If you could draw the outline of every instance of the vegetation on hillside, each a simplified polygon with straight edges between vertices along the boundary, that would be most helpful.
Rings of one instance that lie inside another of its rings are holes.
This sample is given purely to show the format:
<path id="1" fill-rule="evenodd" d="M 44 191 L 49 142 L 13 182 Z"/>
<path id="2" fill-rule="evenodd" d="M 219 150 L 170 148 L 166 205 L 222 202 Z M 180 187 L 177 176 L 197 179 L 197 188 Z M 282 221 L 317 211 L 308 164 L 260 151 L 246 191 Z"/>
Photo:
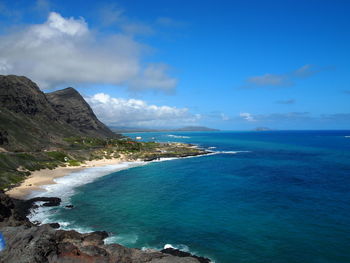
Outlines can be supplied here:
<path id="1" fill-rule="evenodd" d="M 139 159 L 148 161 L 163 157 L 182 157 L 201 154 L 206 152 L 187 144 L 177 143 L 166 143 L 142 142 L 134 141 L 126 137 L 118 139 L 106 139 L 86 137 L 70 137 L 64 139 L 68 145 L 60 148 L 52 148 L 43 151 L 29 152 L 4 152 L 0 153 L 0 189 L 6 189 L 19 183 L 33 171 L 43 169 L 53 169 L 59 166 L 78 166 L 89 160 L 108 159 L 117 158 L 122 155 L 129 160 L 134 160 Z"/>

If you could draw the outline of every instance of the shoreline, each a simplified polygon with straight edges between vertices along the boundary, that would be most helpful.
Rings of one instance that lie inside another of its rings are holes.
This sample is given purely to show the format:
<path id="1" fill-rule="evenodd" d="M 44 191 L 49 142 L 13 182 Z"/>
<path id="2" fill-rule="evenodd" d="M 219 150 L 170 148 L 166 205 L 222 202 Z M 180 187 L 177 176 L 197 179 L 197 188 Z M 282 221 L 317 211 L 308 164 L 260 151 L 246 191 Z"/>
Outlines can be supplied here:
<path id="1" fill-rule="evenodd" d="M 87 161 L 78 166 L 69 166 L 63 167 L 61 166 L 51 170 L 49 169 L 45 169 L 34 171 L 19 185 L 12 188 L 5 193 L 12 198 L 23 200 L 29 199 L 31 194 L 35 191 L 41 191 L 45 192 L 45 189 L 40 186 L 56 184 L 54 179 L 62 177 L 67 176 L 71 173 L 81 171 L 88 168 L 100 167 L 119 164 L 126 161 L 130 161 L 123 156 L 118 158 L 106 159 Z"/>
<path id="2" fill-rule="evenodd" d="M 46 193 L 47 191 L 44 186 L 56 185 L 58 186 L 62 183 L 59 181 L 55 181 L 56 178 L 68 177 L 75 177 L 74 172 L 79 180 L 79 172 L 86 170 L 90 168 L 106 167 L 110 166 L 110 168 L 116 171 L 127 169 L 131 167 L 140 165 L 139 163 L 144 163 L 159 162 L 177 159 L 199 157 L 213 154 L 211 153 L 207 153 L 193 156 L 177 157 L 165 157 L 150 161 L 140 160 L 130 160 L 125 155 L 118 158 L 106 159 L 87 161 L 78 166 L 58 167 L 52 170 L 44 169 L 32 172 L 21 184 L 7 191 L 6 193 L 10 198 L 19 199 L 23 202 L 33 200 L 33 194 L 40 191 Z M 57 228 L 56 224 L 63 234 L 69 231 L 73 231 L 78 235 L 82 236 L 97 235 L 94 233 L 106 233 L 105 237 L 99 241 L 101 245 L 106 247 L 115 245 L 117 241 L 107 241 L 107 238 L 113 238 L 113 236 L 109 236 L 107 232 L 90 229 L 86 231 L 72 227 L 65 227 L 59 222 L 53 221 L 53 222 L 42 220 L 42 218 L 36 218 L 35 216 L 44 215 L 46 219 L 47 217 L 46 211 L 28 210 L 28 214 L 25 216 L 30 223 L 41 222 L 37 227 L 44 227 L 48 225 L 51 227 Z M 162 248 L 153 248 L 141 249 L 142 253 L 148 254 L 151 253 L 162 253 L 165 255 L 192 259 L 188 262 L 194 262 L 193 259 L 200 263 L 207 263 L 214 262 L 207 258 L 196 255 L 186 251 L 185 252 L 176 247 L 167 244 Z M 62 204 L 66 198 L 59 195 L 53 195 L 56 197 L 48 197 L 44 194 L 42 198 L 59 199 Z M 113 166 L 117 166 L 120 164 L 123 168 L 119 167 L 116 170 Z M 31 205 L 31 209 L 35 208 L 35 206 Z M 38 205 L 44 208 L 47 206 Z M 125 169 L 122 165 L 126 164 Z M 124 247 L 124 249 L 129 249 L 131 248 Z M 29 216 L 34 215 L 34 217 Z M 75 188 L 76 186 L 71 187 Z"/>
<path id="3" fill-rule="evenodd" d="M 202 156 L 215 154 L 215 152 L 207 151 L 208 152 L 196 155 L 181 156 L 169 157 L 158 157 L 154 159 L 146 160 L 140 160 L 128 159 L 126 155 L 122 155 L 117 158 L 106 159 L 106 158 L 96 160 L 86 161 L 78 166 L 60 166 L 53 169 L 43 169 L 34 171 L 27 177 L 24 180 L 21 184 L 10 189 L 4 192 L 9 196 L 16 199 L 25 200 L 32 198 L 31 194 L 36 191 L 47 192 L 42 186 L 51 185 L 56 184 L 55 179 L 67 176 L 72 173 L 81 171 L 90 168 L 98 167 L 102 167 L 110 165 L 115 165 L 120 164 L 124 162 L 136 163 L 141 161 L 144 162 L 153 162 L 184 158 L 189 158 L 198 157 Z"/>

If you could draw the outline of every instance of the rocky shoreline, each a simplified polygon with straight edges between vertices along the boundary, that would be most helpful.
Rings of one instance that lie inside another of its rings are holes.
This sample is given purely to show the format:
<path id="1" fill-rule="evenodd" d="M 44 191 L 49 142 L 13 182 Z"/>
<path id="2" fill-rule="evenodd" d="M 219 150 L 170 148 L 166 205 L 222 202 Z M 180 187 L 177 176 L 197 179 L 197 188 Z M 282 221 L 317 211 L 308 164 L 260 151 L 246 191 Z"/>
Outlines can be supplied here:
<path id="1" fill-rule="evenodd" d="M 85 234 L 79 233 L 73 230 L 68 231 L 56 229 L 60 226 L 56 223 L 40 225 L 36 225 L 29 221 L 26 216 L 37 201 L 45 202 L 41 205 L 48 206 L 53 206 L 60 205 L 60 199 L 55 197 L 40 197 L 28 200 L 19 200 L 11 198 L 1 191 L 0 194 L 0 232 L 2 233 L 6 243 L 5 249 L 0 252 L 0 262 L 17 263 L 107 263 L 117 262 L 120 263 L 139 263 L 143 262 L 160 263 L 210 263 L 209 259 L 192 255 L 189 253 L 170 248 L 164 249 L 162 251 L 150 250 L 142 250 L 134 248 L 129 248 L 116 244 L 105 245 L 103 240 L 108 237 L 108 233 L 104 231 L 97 231 Z"/>

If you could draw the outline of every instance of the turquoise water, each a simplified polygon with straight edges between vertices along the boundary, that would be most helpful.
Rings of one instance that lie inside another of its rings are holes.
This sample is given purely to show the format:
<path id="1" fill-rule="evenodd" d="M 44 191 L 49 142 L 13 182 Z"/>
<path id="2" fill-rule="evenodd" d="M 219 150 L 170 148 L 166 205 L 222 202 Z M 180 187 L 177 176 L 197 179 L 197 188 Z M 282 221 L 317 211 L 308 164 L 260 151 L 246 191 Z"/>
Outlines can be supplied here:
<path id="1" fill-rule="evenodd" d="M 140 247 L 162 248 L 166 243 L 208 257 L 218 263 L 247 262 L 251 263 L 274 262 L 329 262 L 333 263 L 350 262 L 350 137 L 350 131 L 304 131 L 276 132 L 196 132 L 127 134 L 132 137 L 141 136 L 145 140 L 190 142 L 220 152 L 214 155 L 157 162 L 109 174 L 92 182 L 78 187 L 68 201 L 74 205 L 73 209 L 58 208 L 51 210 L 51 220 L 68 222 L 70 227 L 94 230 L 107 230 L 115 236 L 109 241 L 115 241 L 131 247 Z"/>

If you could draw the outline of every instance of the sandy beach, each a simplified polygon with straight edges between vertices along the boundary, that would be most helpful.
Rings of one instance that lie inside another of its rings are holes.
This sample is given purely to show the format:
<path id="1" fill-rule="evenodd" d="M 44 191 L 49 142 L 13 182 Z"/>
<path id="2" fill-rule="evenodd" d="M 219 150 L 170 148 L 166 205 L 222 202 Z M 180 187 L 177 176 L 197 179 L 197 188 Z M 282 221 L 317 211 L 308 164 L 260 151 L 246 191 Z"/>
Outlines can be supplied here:
<path id="1" fill-rule="evenodd" d="M 87 161 L 79 166 L 59 167 L 52 170 L 48 169 L 44 169 L 37 171 L 32 172 L 30 176 L 25 179 L 19 186 L 13 188 L 6 192 L 10 197 L 20 199 L 27 199 L 32 191 L 43 190 L 40 186 L 45 185 L 51 184 L 55 184 L 54 179 L 65 176 L 73 172 L 79 171 L 87 168 L 104 166 L 107 165 L 112 165 L 120 163 L 127 160 L 123 157 L 120 158 L 106 159 Z"/>

